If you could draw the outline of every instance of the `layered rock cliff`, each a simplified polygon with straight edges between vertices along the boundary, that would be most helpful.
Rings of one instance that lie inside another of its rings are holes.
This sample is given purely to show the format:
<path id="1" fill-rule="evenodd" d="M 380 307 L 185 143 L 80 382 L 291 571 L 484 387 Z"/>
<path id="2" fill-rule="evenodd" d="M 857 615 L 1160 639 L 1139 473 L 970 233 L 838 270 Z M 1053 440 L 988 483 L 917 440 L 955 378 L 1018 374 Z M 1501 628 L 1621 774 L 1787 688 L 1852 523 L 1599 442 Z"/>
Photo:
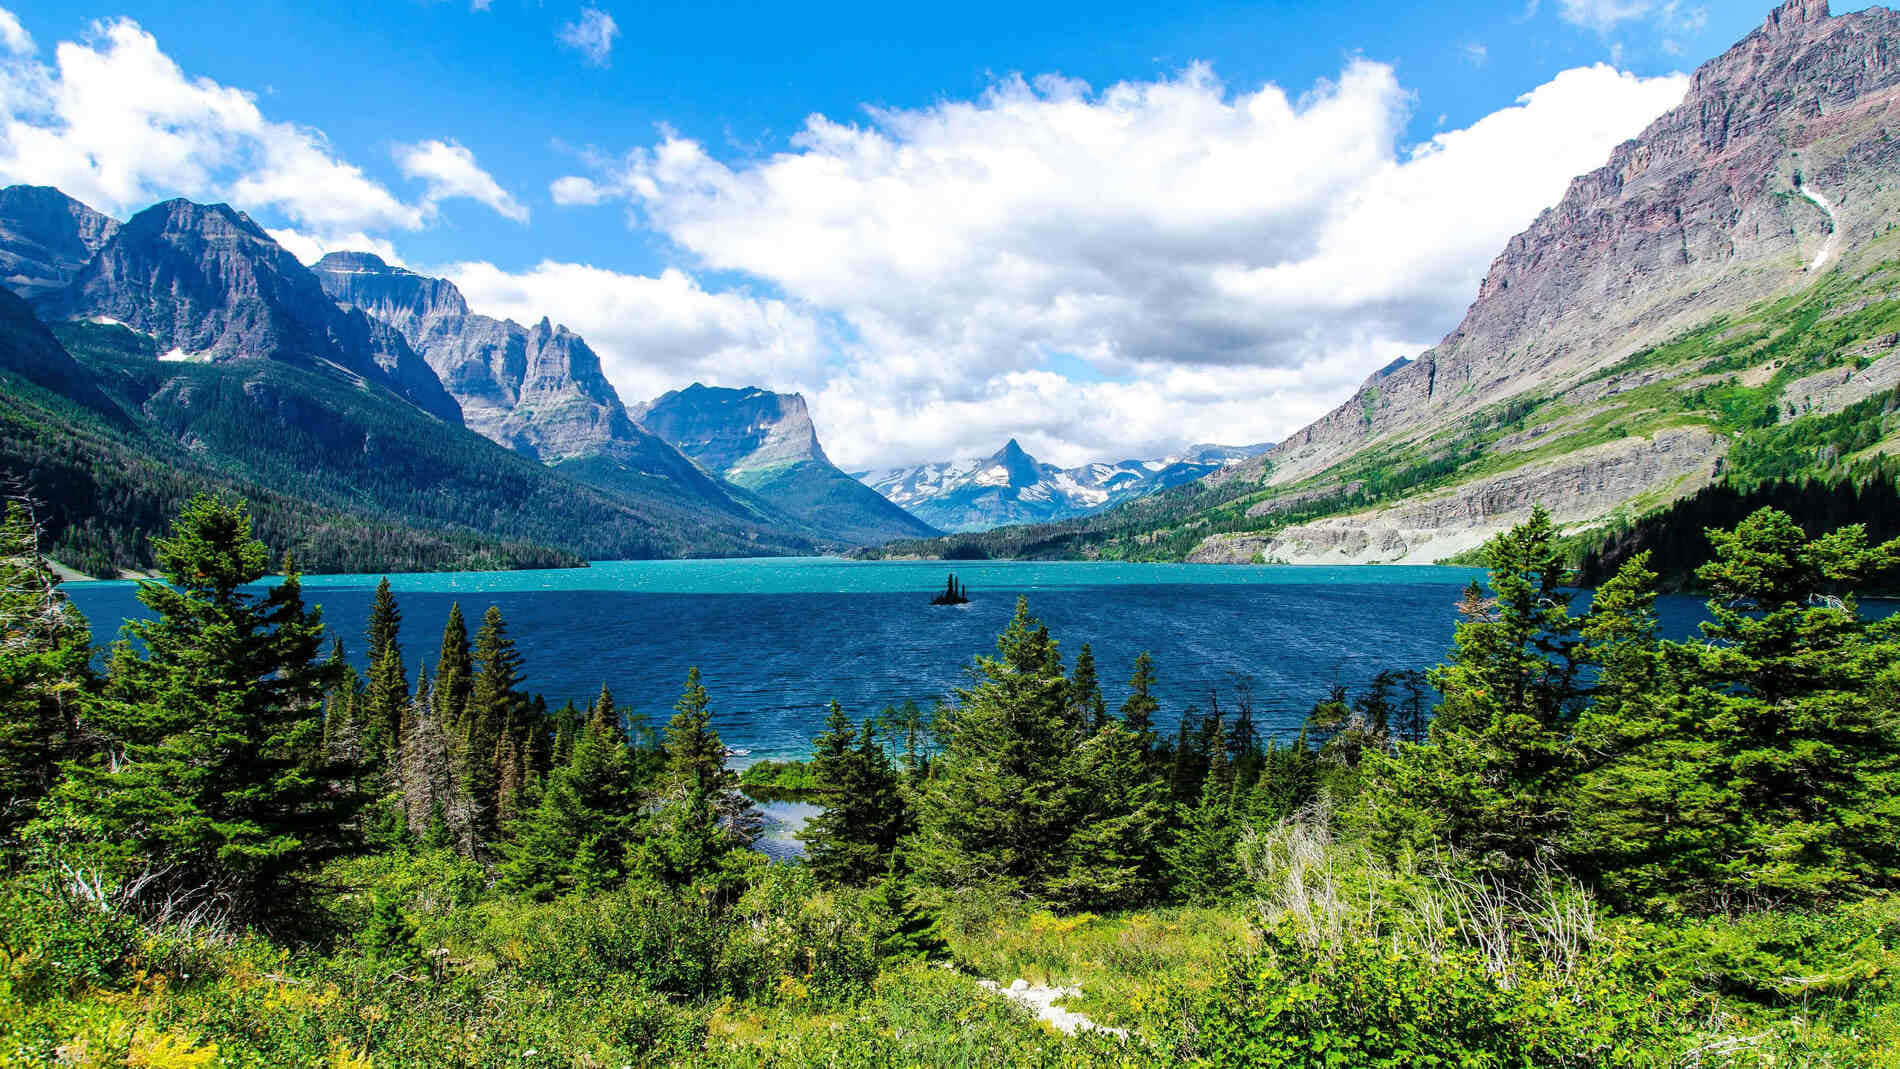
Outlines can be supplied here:
<path id="1" fill-rule="evenodd" d="M 0 285 L 23 297 L 29 298 L 66 286 L 118 229 L 118 222 L 52 187 L 15 185 L 0 189 Z"/>
<path id="2" fill-rule="evenodd" d="M 348 252 L 325 255 L 312 269 L 326 292 L 342 307 L 360 312 L 396 331 L 423 357 L 461 407 L 465 425 L 492 440 L 607 489 L 643 492 L 673 490 L 737 516 L 753 513 L 680 451 L 635 423 L 605 375 L 598 356 L 580 336 L 544 318 L 533 327 L 474 313 L 453 283 L 389 265 L 372 253 Z"/>
<path id="3" fill-rule="evenodd" d="M 837 468 L 825 455 L 803 397 L 755 388 L 714 388 L 695 383 L 685 389 L 670 392 L 633 410 L 634 418 L 709 471 L 752 492 L 776 508 L 830 536 L 858 543 L 872 543 L 935 534 L 935 529 Z"/>

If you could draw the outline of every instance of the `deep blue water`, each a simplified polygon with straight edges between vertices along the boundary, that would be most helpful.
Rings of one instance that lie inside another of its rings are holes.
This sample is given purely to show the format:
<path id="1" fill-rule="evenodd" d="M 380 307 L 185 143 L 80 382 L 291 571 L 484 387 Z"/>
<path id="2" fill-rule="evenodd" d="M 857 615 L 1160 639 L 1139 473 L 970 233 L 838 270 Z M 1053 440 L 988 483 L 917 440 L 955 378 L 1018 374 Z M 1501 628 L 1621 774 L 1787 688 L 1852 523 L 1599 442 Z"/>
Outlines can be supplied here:
<path id="1" fill-rule="evenodd" d="M 832 698 L 859 718 L 909 698 L 926 705 L 967 681 L 972 657 L 989 652 L 1022 593 L 1071 659 L 1084 641 L 1092 644 L 1111 709 L 1122 701 L 1135 654 L 1150 650 L 1157 666 L 1164 727 L 1217 689 L 1226 701 L 1243 681 L 1250 683 L 1262 732 L 1290 733 L 1335 681 L 1356 687 L 1383 668 L 1426 668 L 1442 660 L 1450 645 L 1457 598 L 1476 570 L 1432 567 L 1315 567 L 1006 562 L 862 562 L 810 558 L 727 561 L 604 562 L 583 570 L 392 575 L 403 615 L 402 642 L 408 668 L 434 661 L 449 605 L 460 600 L 472 634 L 489 603 L 499 606 L 524 658 L 528 686 L 556 705 L 569 698 L 584 704 L 605 681 L 622 704 L 663 725 L 690 666 L 700 666 L 723 739 L 755 757 L 804 755 Z M 305 579 L 306 599 L 323 605 L 326 620 L 357 656 L 377 576 L 312 576 Z M 98 641 L 110 641 L 124 618 L 141 613 L 134 583 L 70 583 L 64 588 L 91 621 Z M 1701 604 L 1691 598 L 1664 598 L 1661 607 L 1665 630 L 1680 638 L 1701 618 Z M 927 603 L 952 568 L 971 590 L 972 605 L 936 608 Z"/>

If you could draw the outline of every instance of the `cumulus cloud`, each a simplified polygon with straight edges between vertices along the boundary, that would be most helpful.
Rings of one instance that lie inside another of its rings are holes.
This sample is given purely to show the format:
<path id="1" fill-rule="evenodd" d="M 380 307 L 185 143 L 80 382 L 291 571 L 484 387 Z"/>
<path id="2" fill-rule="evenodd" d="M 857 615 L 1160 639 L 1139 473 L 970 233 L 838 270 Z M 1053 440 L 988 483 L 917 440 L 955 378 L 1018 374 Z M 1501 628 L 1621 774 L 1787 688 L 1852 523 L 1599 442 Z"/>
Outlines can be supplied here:
<path id="1" fill-rule="evenodd" d="M 657 276 L 632 275 L 583 264 L 545 261 L 524 272 L 510 273 L 484 261 L 452 264 L 434 271 L 454 282 L 476 312 L 533 323 L 546 316 L 582 334 L 601 356 L 609 377 L 630 405 L 696 380 L 725 384 L 761 384 L 783 389 L 811 389 L 823 379 L 822 365 L 833 348 L 819 319 L 785 302 L 737 292 L 709 292 L 683 271 L 669 268 Z"/>
<path id="2" fill-rule="evenodd" d="M 708 269 L 746 274 L 839 327 L 848 344 L 819 392 L 828 446 L 849 462 L 918 460 L 995 448 L 984 412 L 1009 412 L 1009 430 L 1040 441 L 1058 462 L 1213 437 L 1276 438 L 1321 413 L 1374 367 L 1425 348 L 1455 324 L 1493 255 L 1578 175 L 1682 96 L 1685 78 L 1642 79 L 1601 66 L 1568 70 L 1501 111 L 1409 150 L 1399 144 L 1412 100 L 1388 65 L 1359 60 L 1297 97 L 1274 85 L 1232 93 L 1203 65 L 1155 82 L 1117 84 L 1100 92 L 1064 78 L 1005 79 L 979 98 L 914 110 L 871 109 L 857 124 L 812 115 L 786 150 L 762 159 L 725 163 L 697 141 L 669 134 L 592 175 L 561 182 L 569 204 L 616 196 Z M 1093 375 L 1058 375 L 1053 368 L 1081 364 Z"/>
<path id="3" fill-rule="evenodd" d="M 103 211 L 124 216 L 170 196 L 226 202 L 279 217 L 288 232 L 333 249 L 360 238 L 364 247 L 387 248 L 387 242 L 362 235 L 419 229 L 430 221 L 440 200 L 457 196 L 473 198 L 512 218 L 525 218 L 527 212 L 478 167 L 467 150 L 452 142 L 426 141 L 399 154 L 403 172 L 426 183 L 420 200 L 409 201 L 338 154 L 319 130 L 266 117 L 253 94 L 183 72 L 150 34 L 128 19 L 94 22 L 84 40 L 59 44 L 49 65 L 8 44 L 14 58 L 0 61 L 0 181 L 54 185 Z M 7 22 L 0 18 L 0 40 L 10 40 Z"/>
<path id="4" fill-rule="evenodd" d="M 588 64 L 596 66 L 607 66 L 615 39 L 620 34 L 617 25 L 611 15 L 600 9 L 589 7 L 584 9 L 575 21 L 563 24 L 557 32 L 557 38 L 562 44 L 579 52 Z"/>
<path id="5" fill-rule="evenodd" d="M 452 141 L 428 140 L 412 145 L 398 146 L 395 152 L 396 161 L 404 176 L 426 182 L 424 205 L 432 210 L 441 200 L 459 197 L 471 199 L 483 204 L 505 217 L 525 224 L 530 213 L 486 171 L 480 167 L 471 151 Z"/>

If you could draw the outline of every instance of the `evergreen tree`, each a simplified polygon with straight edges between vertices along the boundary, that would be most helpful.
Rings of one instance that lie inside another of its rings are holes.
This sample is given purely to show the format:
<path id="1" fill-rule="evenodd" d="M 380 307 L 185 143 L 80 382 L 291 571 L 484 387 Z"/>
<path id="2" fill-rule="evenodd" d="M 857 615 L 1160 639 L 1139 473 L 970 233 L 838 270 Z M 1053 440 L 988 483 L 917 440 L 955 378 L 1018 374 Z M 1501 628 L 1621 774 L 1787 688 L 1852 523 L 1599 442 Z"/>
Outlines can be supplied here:
<path id="1" fill-rule="evenodd" d="M 1136 657 L 1133 674 L 1130 680 L 1130 693 L 1121 706 L 1120 714 L 1123 727 L 1136 738 L 1143 751 L 1152 755 L 1158 741 L 1154 718 L 1160 707 L 1152 692 L 1156 679 L 1151 656 L 1146 650 Z"/>
<path id="2" fill-rule="evenodd" d="M 459 602 L 451 605 L 445 626 L 438 659 L 434 687 L 434 705 L 440 724 L 461 734 L 472 685 L 472 662 L 465 622 Z"/>
<path id="3" fill-rule="evenodd" d="M 798 838 L 806 845 L 806 863 L 822 881 L 834 885 L 861 886 L 884 875 L 890 868 L 891 856 L 900 838 L 909 830 L 908 812 L 895 769 L 883 748 L 876 741 L 874 724 L 870 719 L 857 731 L 836 701 L 832 702 L 825 731 L 815 739 L 812 769 L 824 808 L 808 821 Z"/>
<path id="4" fill-rule="evenodd" d="M 1166 887 L 1167 867 L 1161 849 L 1168 820 L 1167 788 L 1153 773 L 1140 737 L 1119 720 L 1105 723 L 1076 753 L 1075 775 L 1083 800 L 1078 820 L 1063 850 L 1067 870 L 1051 881 L 1050 894 L 1070 909 L 1104 910 L 1130 908 L 1156 899 Z"/>
<path id="5" fill-rule="evenodd" d="M 569 762 L 551 770 L 537 806 L 521 820 L 500 875 L 504 886 L 544 897 L 571 890 L 586 892 L 614 886 L 625 878 L 637 839 L 642 803 L 627 745 L 609 703 L 596 703 L 593 714 L 576 739 Z"/>
<path id="6" fill-rule="evenodd" d="M 472 660 L 477 671 L 471 683 L 462 729 L 463 780 L 476 807 L 478 833 L 485 840 L 494 838 L 499 828 L 498 809 L 502 779 L 503 740 L 515 738 L 524 718 L 527 698 L 519 691 L 521 662 L 498 607 L 490 606 L 476 635 Z"/>
<path id="7" fill-rule="evenodd" d="M 1106 706 L 1100 689 L 1095 660 L 1089 644 L 1084 643 L 1078 653 L 1070 681 L 1069 715 L 1074 727 L 1074 742 L 1077 746 L 1094 735 L 1107 720 Z"/>
<path id="8" fill-rule="evenodd" d="M 958 692 L 958 703 L 937 720 L 941 748 L 919 807 L 920 828 L 912 858 L 920 875 L 933 885 L 953 891 L 993 880 L 1037 896 L 1065 869 L 1061 851 L 1072 829 L 1076 798 L 1068 773 L 1069 740 L 1068 687 L 1054 642 L 1020 598 L 1013 617 L 998 641 L 996 658 L 978 657 L 975 667 L 976 684 Z"/>
<path id="9" fill-rule="evenodd" d="M 1604 716 L 1588 719 L 1586 739 L 1616 752 L 1578 782 L 1581 804 L 1569 844 L 1579 866 L 1594 873 L 1613 900 L 1656 911 L 1705 910 L 1736 901 L 1824 902 L 1895 885 L 1900 857 L 1900 745 L 1892 687 L 1900 657 L 1900 625 L 1863 619 L 1853 589 L 1866 578 L 1900 562 L 1900 541 L 1872 548 L 1856 525 L 1811 540 L 1785 514 L 1765 508 L 1729 531 L 1710 531 L 1715 557 L 1697 573 L 1712 593 L 1704 642 L 1645 648 L 1644 635 L 1653 630 L 1648 588 L 1654 578 L 1639 558 L 1605 588 L 1605 622 L 1597 629 L 1604 672 L 1599 687 Z"/>
<path id="10" fill-rule="evenodd" d="M 1189 805 L 1198 797 L 1207 766 L 1208 755 L 1203 748 L 1207 734 L 1208 718 L 1200 714 L 1197 708 L 1190 706 L 1184 713 L 1177 730 L 1177 736 L 1171 752 L 1172 759 L 1168 779 L 1171 800 L 1176 805 Z"/>
<path id="11" fill-rule="evenodd" d="M 90 631 L 84 618 L 57 588 L 60 579 L 40 552 L 40 533 L 34 514 L 23 501 L 10 501 L 0 526 L 0 839 L 24 822 L 56 781 L 59 763 L 75 753 L 82 710 L 93 686 Z"/>
<path id="12" fill-rule="evenodd" d="M 1252 786 L 1248 789 L 1244 805 L 1245 822 L 1264 827 L 1292 817 L 1319 797 L 1321 780 L 1318 760 L 1311 747 L 1307 736 L 1303 730 L 1291 745 L 1280 745 L 1272 741 L 1261 752 L 1261 769 Z"/>
<path id="13" fill-rule="evenodd" d="M 318 657 L 324 640 L 321 612 L 305 608 L 296 569 L 286 558 L 282 583 L 258 593 L 244 588 L 266 575 L 267 550 L 254 537 L 247 507 L 200 495 L 185 506 L 169 538 L 156 540 L 156 556 L 167 582 L 142 582 L 138 596 L 153 618 L 130 622 L 114 659 L 111 689 L 94 722 L 108 750 L 107 759 L 64 781 L 60 809 L 67 833 L 83 835 L 121 863 L 150 865 L 158 884 L 181 896 L 218 895 L 242 917 L 270 919 L 294 910 L 314 868 L 352 846 L 356 802 L 321 755 L 322 707 L 330 670 Z"/>
<path id="14" fill-rule="evenodd" d="M 368 754 L 379 760 L 391 755 L 400 746 L 401 720 L 409 700 L 409 686 L 399 643 L 401 614 L 388 580 L 385 576 L 380 581 L 373 598 L 366 633 L 369 676 L 365 699 L 364 744 Z"/>
<path id="15" fill-rule="evenodd" d="M 662 802 L 654 818 L 652 830 L 638 852 L 641 873 L 667 887 L 698 887 L 722 893 L 720 878 L 732 851 L 749 846 L 759 834 L 758 815 L 748 799 L 737 790 L 738 776 L 725 766 L 726 748 L 713 728 L 708 696 L 696 667 L 690 669 L 686 685 L 665 732 L 665 765 L 662 775 Z"/>
<path id="16" fill-rule="evenodd" d="M 1521 870 L 1550 853 L 1564 817 L 1558 797 L 1573 768 L 1572 734 L 1580 697 L 1578 620 L 1571 615 L 1554 525 L 1541 507 L 1524 523 L 1493 539 L 1485 548 L 1492 597 L 1473 584 L 1459 608 L 1464 619 L 1455 629 L 1452 662 L 1432 673 L 1432 681 L 1444 697 L 1429 728 L 1430 742 L 1376 777 L 1387 837 L 1418 839 L 1422 834 L 1442 837 L 1496 871 Z"/>
<path id="17" fill-rule="evenodd" d="M 1167 855 L 1176 888 L 1191 901 L 1208 901 L 1225 897 L 1238 887 L 1241 880 L 1237 854 L 1240 828 L 1235 816 L 1232 768 L 1226 753 L 1226 736 L 1219 717 L 1213 717 L 1213 732 L 1198 803 L 1181 814 L 1179 835 Z"/>
<path id="18" fill-rule="evenodd" d="M 903 851 L 900 847 L 892 852 L 887 870 L 866 901 L 874 920 L 874 935 L 879 957 L 889 961 L 929 960 L 947 956 L 948 947 L 937 933 L 935 917 L 919 903 L 913 889 L 912 875 Z"/>

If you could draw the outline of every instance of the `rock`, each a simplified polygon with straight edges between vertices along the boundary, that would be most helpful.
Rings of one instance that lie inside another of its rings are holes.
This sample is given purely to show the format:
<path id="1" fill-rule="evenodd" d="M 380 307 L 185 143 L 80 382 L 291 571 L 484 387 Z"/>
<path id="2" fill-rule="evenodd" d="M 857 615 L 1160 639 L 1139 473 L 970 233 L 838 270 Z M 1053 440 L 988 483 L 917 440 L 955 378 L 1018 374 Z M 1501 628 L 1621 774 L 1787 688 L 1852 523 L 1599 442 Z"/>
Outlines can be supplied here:
<path id="1" fill-rule="evenodd" d="M 803 397 L 797 394 L 782 394 L 758 388 L 715 388 L 696 383 L 637 407 L 632 414 L 643 425 L 710 472 L 757 495 L 768 504 L 826 536 L 860 544 L 880 543 L 902 538 L 928 537 L 937 533 L 934 528 L 838 469 L 825 455 Z"/>
<path id="2" fill-rule="evenodd" d="M 426 363 L 397 333 L 332 303 L 316 277 L 246 215 L 226 205 L 202 205 L 180 199 L 149 207 L 115 230 L 66 287 L 41 294 L 33 303 L 44 320 L 107 319 L 153 338 L 158 352 L 172 358 L 215 361 L 267 358 L 315 370 L 335 368 L 385 388 L 446 423 L 461 424 L 461 410 Z"/>
<path id="3" fill-rule="evenodd" d="M 52 187 L 15 185 L 0 189 L 0 283 L 20 296 L 29 298 L 67 286 L 78 272 L 112 236 L 119 226 L 118 222 Z"/>
<path id="4" fill-rule="evenodd" d="M 1673 499 L 1712 483 L 1726 443 L 1707 428 L 1689 427 L 1659 431 L 1653 437 L 1616 440 L 1552 461 L 1532 465 L 1383 508 L 1296 525 L 1268 535 L 1215 535 L 1201 542 L 1188 558 L 1201 563 L 1247 563 L 1257 559 L 1302 564 L 1390 563 L 1429 564 L 1482 545 L 1491 536 L 1527 518 L 1533 506 L 1544 504 L 1559 524 L 1588 525 L 1642 494 L 1663 492 Z"/>

